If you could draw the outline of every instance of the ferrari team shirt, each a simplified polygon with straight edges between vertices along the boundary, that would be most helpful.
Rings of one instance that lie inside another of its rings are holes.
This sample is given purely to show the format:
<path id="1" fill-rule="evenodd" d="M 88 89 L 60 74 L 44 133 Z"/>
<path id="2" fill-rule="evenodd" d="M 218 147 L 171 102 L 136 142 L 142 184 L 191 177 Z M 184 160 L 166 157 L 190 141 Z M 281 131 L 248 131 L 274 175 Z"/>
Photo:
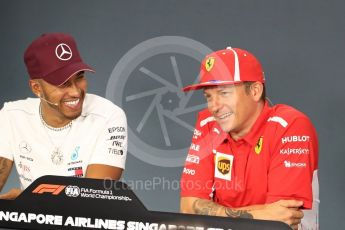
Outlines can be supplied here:
<path id="1" fill-rule="evenodd" d="M 234 141 L 229 134 L 223 132 L 208 110 L 203 110 L 199 114 L 190 149 L 185 164 L 181 181 L 181 197 L 197 197 L 205 199 L 210 199 L 219 204 L 229 207 L 240 207 L 258 204 L 271 203 L 283 199 L 303 200 L 305 209 L 311 209 L 313 202 L 318 202 L 318 184 L 317 180 L 318 158 L 318 143 L 315 129 L 306 115 L 287 105 L 277 105 L 270 108 L 266 102 L 262 112 L 249 133 L 241 139 Z M 315 191 L 313 199 L 313 187 Z"/>

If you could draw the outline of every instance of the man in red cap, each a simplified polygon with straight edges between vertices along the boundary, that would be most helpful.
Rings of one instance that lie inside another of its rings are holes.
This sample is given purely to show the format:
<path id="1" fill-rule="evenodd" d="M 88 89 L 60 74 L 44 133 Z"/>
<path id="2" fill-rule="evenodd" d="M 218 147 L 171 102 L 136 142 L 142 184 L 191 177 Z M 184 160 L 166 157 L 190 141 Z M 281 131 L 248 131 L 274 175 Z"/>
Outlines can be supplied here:
<path id="1" fill-rule="evenodd" d="M 201 79 L 199 84 L 184 87 L 184 91 L 203 89 L 209 108 L 199 112 L 191 146 L 185 164 L 181 181 L 181 212 L 187 213 L 284 221 L 296 230 L 299 226 L 305 229 L 318 229 L 318 182 L 317 178 L 318 160 L 318 143 L 315 129 L 306 115 L 287 105 L 280 105 L 270 106 L 265 97 L 265 80 L 263 71 L 260 63 L 252 54 L 245 50 L 234 48 L 229 48 L 209 54 L 202 62 L 200 75 Z"/>
<path id="2" fill-rule="evenodd" d="M 102 97 L 86 93 L 87 89 L 87 80 L 84 75 L 85 72 L 94 72 L 94 70 L 83 62 L 79 54 L 75 40 L 70 35 L 62 33 L 49 33 L 41 36 L 32 42 L 26 50 L 24 56 L 24 60 L 30 77 L 29 84 L 32 91 L 37 97 L 28 99 L 5 103 L 0 113 L 0 191 L 4 185 L 10 173 L 13 163 L 15 164 L 19 177 L 22 190 L 39 177 L 45 175 L 56 175 L 95 178 L 119 179 L 125 166 L 127 147 L 127 129 L 126 116 L 122 109 Z M 13 189 L 0 197 L 4 199 L 12 199 L 21 193 L 20 189 Z"/>

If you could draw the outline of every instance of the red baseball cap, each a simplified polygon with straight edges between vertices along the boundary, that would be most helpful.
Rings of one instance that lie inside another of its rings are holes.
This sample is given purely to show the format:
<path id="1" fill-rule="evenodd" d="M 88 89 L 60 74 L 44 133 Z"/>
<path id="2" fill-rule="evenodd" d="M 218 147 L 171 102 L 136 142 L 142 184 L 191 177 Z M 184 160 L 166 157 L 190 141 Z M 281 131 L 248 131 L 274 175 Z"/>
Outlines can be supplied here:
<path id="1" fill-rule="evenodd" d="M 256 59 L 254 55 L 245 50 L 234 48 L 229 47 L 225 49 L 213 52 L 205 57 L 201 64 L 200 77 L 200 83 L 188 86 L 182 89 L 184 91 L 197 90 L 208 86 L 227 85 L 232 84 L 236 84 L 241 82 L 250 81 L 256 81 L 264 83 L 265 82 L 264 73 L 261 66 L 260 62 Z"/>
<path id="2" fill-rule="evenodd" d="M 58 86 L 64 83 L 75 74 L 81 71 L 86 71 L 95 72 L 93 69 L 83 62 L 78 51 L 76 43 L 72 36 L 62 33 L 48 33 L 42 35 L 31 43 L 26 50 L 24 54 L 24 60 L 26 67 L 31 79 L 42 79 L 53 85 Z"/>

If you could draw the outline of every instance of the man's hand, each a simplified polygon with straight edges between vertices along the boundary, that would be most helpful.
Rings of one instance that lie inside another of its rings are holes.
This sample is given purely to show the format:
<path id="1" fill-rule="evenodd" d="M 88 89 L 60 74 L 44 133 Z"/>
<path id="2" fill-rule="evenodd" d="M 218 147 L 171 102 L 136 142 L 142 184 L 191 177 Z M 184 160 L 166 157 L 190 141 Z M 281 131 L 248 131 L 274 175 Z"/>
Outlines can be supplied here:
<path id="1" fill-rule="evenodd" d="M 1 192 L 9 176 L 13 165 L 13 161 L 3 157 L 0 157 L 0 192 Z M 21 191 L 18 193 L 17 189 L 11 189 L 10 191 L 4 194 L 0 195 L 0 199 L 14 199 L 19 195 Z"/>
<path id="2" fill-rule="evenodd" d="M 254 218 L 255 219 L 272 220 L 277 221 L 281 221 L 287 224 L 296 230 L 298 229 L 298 224 L 301 223 L 301 219 L 302 219 L 304 215 L 302 211 L 300 209 L 303 205 L 303 201 L 291 200 L 281 200 L 276 202 L 269 204 L 264 205 L 262 209 L 250 211 Z"/>
<path id="3" fill-rule="evenodd" d="M 9 176 L 13 165 L 13 161 L 3 157 L 0 157 L 0 191 L 1 191 L 5 184 L 7 180 L 8 176 Z"/>
<path id="4" fill-rule="evenodd" d="M 13 200 L 19 196 L 21 194 L 22 190 L 17 188 L 13 188 L 11 189 L 6 193 L 0 195 L 0 199 Z"/>

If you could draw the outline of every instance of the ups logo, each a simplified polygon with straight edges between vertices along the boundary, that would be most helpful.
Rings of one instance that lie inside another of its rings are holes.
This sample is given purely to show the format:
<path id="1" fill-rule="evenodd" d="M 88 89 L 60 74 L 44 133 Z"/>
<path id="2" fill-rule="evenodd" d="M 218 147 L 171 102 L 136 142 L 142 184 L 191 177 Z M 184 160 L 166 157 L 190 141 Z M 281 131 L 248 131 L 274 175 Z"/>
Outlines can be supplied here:
<path id="1" fill-rule="evenodd" d="M 217 166 L 218 171 L 224 175 L 228 174 L 230 171 L 230 160 L 227 158 L 223 157 L 219 157 L 218 159 Z"/>

